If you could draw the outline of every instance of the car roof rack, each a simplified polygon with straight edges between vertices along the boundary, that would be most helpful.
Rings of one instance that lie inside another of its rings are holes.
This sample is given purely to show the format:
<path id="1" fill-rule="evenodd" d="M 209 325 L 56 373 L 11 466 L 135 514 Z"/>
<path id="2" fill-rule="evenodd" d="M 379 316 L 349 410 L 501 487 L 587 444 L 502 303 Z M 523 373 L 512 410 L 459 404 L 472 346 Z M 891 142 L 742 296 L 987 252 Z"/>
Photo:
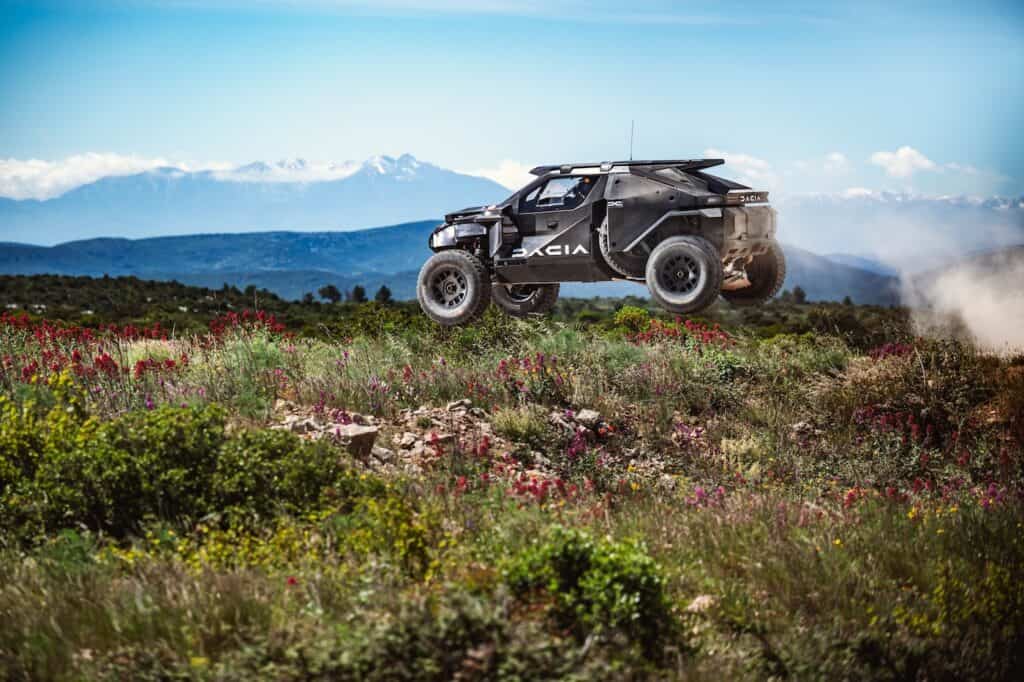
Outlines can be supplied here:
<path id="1" fill-rule="evenodd" d="M 706 158 L 701 159 L 651 160 L 635 160 L 549 165 L 538 166 L 530 170 L 531 175 L 539 176 L 556 171 L 562 174 L 567 174 L 578 168 L 600 168 L 603 172 L 617 166 L 653 166 L 679 168 L 686 171 L 704 169 L 724 164 L 726 160 L 718 158 Z"/>

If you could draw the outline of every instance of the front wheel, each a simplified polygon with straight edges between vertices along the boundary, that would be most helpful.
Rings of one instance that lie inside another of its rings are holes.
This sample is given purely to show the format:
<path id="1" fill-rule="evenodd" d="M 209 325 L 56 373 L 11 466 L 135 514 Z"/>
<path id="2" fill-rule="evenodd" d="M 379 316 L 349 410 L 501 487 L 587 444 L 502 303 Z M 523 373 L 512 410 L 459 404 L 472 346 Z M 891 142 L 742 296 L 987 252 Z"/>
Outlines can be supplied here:
<path id="1" fill-rule="evenodd" d="M 723 276 L 723 269 L 715 248 L 705 238 L 694 236 L 675 236 L 663 240 L 652 251 L 646 266 L 646 281 L 652 297 L 659 306 L 668 311 L 679 314 L 693 313 L 705 309 L 715 301 L 720 293 Z"/>
<path id="2" fill-rule="evenodd" d="M 490 301 L 491 283 L 486 268 L 480 260 L 471 254 L 460 250 L 447 250 L 435 254 L 429 258 L 420 271 L 418 280 L 417 297 L 423 312 L 434 321 L 444 326 L 453 326 L 467 324 L 484 312 Z"/>
<path id="3" fill-rule="evenodd" d="M 492 299 L 496 305 L 509 315 L 515 317 L 526 317 L 546 314 L 552 310 L 556 304 L 560 288 L 560 284 L 546 284 L 512 285 L 495 284 L 492 289 Z"/>

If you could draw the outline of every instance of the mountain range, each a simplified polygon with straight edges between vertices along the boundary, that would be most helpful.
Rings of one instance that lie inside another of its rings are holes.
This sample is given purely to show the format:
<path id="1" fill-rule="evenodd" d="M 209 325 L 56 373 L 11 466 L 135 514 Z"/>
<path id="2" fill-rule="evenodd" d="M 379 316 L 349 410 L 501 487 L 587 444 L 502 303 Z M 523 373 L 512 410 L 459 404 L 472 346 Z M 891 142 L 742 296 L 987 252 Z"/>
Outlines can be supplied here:
<path id="1" fill-rule="evenodd" d="M 301 159 L 273 164 L 258 162 L 227 171 L 207 170 L 191 172 L 169 166 L 131 175 L 106 177 L 46 200 L 0 198 L 0 241 L 51 245 L 75 239 L 106 236 L 137 238 L 210 232 L 225 233 L 279 230 L 346 230 L 399 223 L 440 215 L 465 206 L 496 202 L 508 196 L 511 191 L 486 178 L 457 173 L 404 155 L 397 158 L 380 156 L 359 164 L 347 163 L 315 167 Z"/>
<path id="2" fill-rule="evenodd" d="M 256 162 L 229 169 L 191 171 L 172 167 L 100 179 L 47 199 L 0 199 L 0 272 L 8 274 L 127 274 L 208 286 L 256 284 L 293 299 L 330 282 L 344 289 L 358 283 L 370 289 L 386 283 L 399 297 L 412 297 L 416 272 L 428 254 L 426 236 L 439 219 L 423 220 L 468 205 L 497 202 L 511 191 L 488 179 L 448 170 L 407 155 L 397 157 L 377 156 L 362 162 L 315 164 L 299 159 L 271 163 Z M 838 300 L 848 295 L 858 302 L 888 304 L 898 301 L 897 273 L 921 272 L 975 253 L 1024 243 L 1024 199 L 941 197 L 854 190 L 839 194 L 783 196 L 772 200 L 779 213 L 779 232 L 790 264 L 786 287 L 802 286 L 812 300 Z M 644 288 L 624 282 L 566 286 L 566 294 L 585 295 L 645 294 Z"/>
<path id="3" fill-rule="evenodd" d="M 237 234 L 214 234 L 151 238 L 134 240 L 103 238 L 70 242 L 50 247 L 6 243 L 0 246 L 0 274 L 135 275 L 146 279 L 175 280 L 192 285 L 218 287 L 225 283 L 242 287 L 254 285 L 293 299 L 331 283 L 344 290 L 359 284 L 372 291 L 386 284 L 397 298 L 414 298 L 417 271 L 429 254 L 427 237 L 439 221 L 434 220 L 344 232 L 272 232 Z M 857 302 L 887 304 L 898 302 L 897 278 L 834 262 L 794 246 L 785 245 L 788 267 L 787 287 L 802 286 L 812 300 L 839 300 L 848 295 Z M 643 287 L 629 283 L 566 284 L 565 295 L 647 295 Z"/>

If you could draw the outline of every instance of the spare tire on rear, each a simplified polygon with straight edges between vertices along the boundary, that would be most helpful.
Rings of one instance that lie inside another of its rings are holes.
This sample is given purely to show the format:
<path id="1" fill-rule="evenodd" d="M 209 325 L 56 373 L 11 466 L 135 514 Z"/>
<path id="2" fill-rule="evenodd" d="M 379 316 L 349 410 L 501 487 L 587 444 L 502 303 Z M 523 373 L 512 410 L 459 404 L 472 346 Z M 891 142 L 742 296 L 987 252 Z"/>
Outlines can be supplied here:
<path id="1" fill-rule="evenodd" d="M 483 313 L 490 301 L 491 285 L 489 274 L 481 261 L 470 253 L 460 250 L 449 250 L 436 253 L 423 265 L 418 278 L 417 297 L 423 313 L 442 326 L 454 326 L 469 323 Z"/>
<path id="2" fill-rule="evenodd" d="M 784 253 L 778 242 L 773 240 L 767 252 L 757 256 L 746 266 L 745 270 L 750 286 L 732 290 L 722 291 L 722 297 L 735 306 L 750 306 L 762 304 L 775 296 L 782 288 L 786 275 L 786 263 Z"/>
<path id="3" fill-rule="evenodd" d="M 506 313 L 514 317 L 527 317 L 548 314 L 554 307 L 559 296 L 560 284 L 519 284 L 513 285 L 495 284 L 492 289 L 492 301 Z"/>

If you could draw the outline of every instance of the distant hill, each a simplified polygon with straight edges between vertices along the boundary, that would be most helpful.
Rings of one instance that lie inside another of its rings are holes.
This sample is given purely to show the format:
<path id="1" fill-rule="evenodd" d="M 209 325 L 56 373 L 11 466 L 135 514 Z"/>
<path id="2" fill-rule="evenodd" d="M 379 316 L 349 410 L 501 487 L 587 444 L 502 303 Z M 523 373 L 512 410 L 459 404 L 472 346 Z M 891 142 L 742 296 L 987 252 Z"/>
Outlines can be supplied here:
<path id="1" fill-rule="evenodd" d="M 826 254 L 823 257 L 832 262 L 857 268 L 880 274 L 894 277 L 900 275 L 898 270 L 875 258 L 851 254 L 839 253 L 835 254 Z"/>
<path id="2" fill-rule="evenodd" d="M 468 206 L 496 202 L 510 195 L 509 190 L 488 179 L 457 173 L 404 155 L 398 158 L 376 157 L 365 162 L 338 167 L 328 176 L 308 174 L 304 160 L 272 165 L 259 162 L 230 171 L 187 172 L 177 168 L 163 168 L 127 176 L 106 177 L 47 200 L 0 198 L 0 240 L 49 245 L 76 239 L 111 235 L 136 238 L 173 234 L 254 232 L 268 230 L 345 230 L 414 220 Z"/>
<path id="3" fill-rule="evenodd" d="M 950 261 L 956 261 L 973 252 L 995 250 L 1024 242 L 1024 198 L 977 198 L 958 196 L 934 197 L 897 193 L 863 191 L 855 193 L 780 197 L 772 203 L 777 208 L 780 239 L 817 253 L 836 254 L 837 262 L 889 274 L 885 267 L 907 272 L 920 272 Z"/>
<path id="4" fill-rule="evenodd" d="M 416 274 L 429 253 L 426 240 L 437 219 L 357 231 L 301 233 L 293 232 L 199 235 L 142 239 L 92 239 L 45 247 L 9 243 L 0 245 L 0 274 L 127 275 L 159 280 L 174 280 L 190 285 L 218 288 L 225 283 L 243 288 L 250 285 L 270 290 L 287 299 L 296 299 L 329 283 L 346 290 L 359 283 L 371 291 L 386 284 L 398 299 L 414 298 Z M 899 302 L 896 278 L 837 263 L 797 247 L 785 245 L 789 273 L 785 288 L 803 287 L 810 300 L 840 300 L 849 295 L 854 302 L 887 305 Z M 564 295 L 580 297 L 646 295 L 644 287 L 630 283 L 565 284 Z"/>

